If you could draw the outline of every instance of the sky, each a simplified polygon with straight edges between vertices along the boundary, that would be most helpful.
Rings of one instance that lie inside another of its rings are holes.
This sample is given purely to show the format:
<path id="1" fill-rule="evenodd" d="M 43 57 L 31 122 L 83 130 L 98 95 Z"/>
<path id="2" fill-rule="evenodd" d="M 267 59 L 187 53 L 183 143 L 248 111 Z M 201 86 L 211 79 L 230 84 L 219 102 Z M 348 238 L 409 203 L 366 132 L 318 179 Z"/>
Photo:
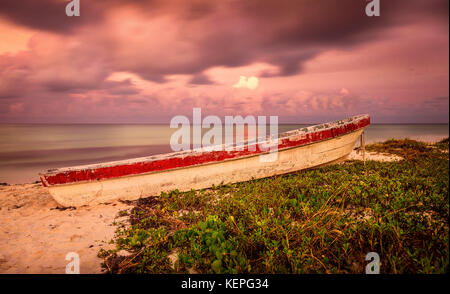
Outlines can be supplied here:
<path id="1" fill-rule="evenodd" d="M 0 123 L 168 123 L 176 115 L 192 116 L 193 107 L 201 107 L 202 116 L 277 115 L 280 123 L 318 123 L 365 113 L 371 114 L 372 123 L 449 123 L 449 0 L 380 0 L 380 17 L 368 17 L 365 13 L 366 0 L 114 0 L 80 0 L 80 16 L 68 17 L 65 12 L 67 0 L 0 0 Z"/>

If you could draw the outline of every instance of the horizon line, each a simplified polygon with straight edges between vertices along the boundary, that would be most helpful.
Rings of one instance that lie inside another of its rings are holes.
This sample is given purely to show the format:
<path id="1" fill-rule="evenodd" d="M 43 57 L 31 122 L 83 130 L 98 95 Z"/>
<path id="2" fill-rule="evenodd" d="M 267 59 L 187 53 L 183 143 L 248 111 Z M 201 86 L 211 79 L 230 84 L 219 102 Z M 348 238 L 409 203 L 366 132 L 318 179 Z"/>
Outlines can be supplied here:
<path id="1" fill-rule="evenodd" d="M 167 126 L 171 123 L 161 123 L 139 122 L 0 122 L 0 125 L 163 125 Z M 423 122 L 425 123 L 417 122 L 383 122 L 377 123 L 371 122 L 371 125 L 449 125 L 449 122 Z M 285 122 L 283 123 L 278 123 L 278 125 L 306 125 L 326 123 L 328 122 Z M 191 126 L 196 125 L 202 125 L 200 124 L 194 124 L 190 123 Z M 266 125 L 270 125 L 268 122 Z M 226 125 L 225 123 L 221 125 Z"/>

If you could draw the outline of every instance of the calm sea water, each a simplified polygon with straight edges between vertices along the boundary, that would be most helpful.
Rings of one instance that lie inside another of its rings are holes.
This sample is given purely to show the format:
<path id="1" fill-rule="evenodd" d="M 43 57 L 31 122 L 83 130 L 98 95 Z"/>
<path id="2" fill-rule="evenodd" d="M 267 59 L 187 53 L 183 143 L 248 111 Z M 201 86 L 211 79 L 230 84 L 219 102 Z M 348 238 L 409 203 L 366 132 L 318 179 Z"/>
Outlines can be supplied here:
<path id="1" fill-rule="evenodd" d="M 78 124 L 70 125 L 2 124 L 0 128 L 0 183 L 4 182 L 12 184 L 33 182 L 38 180 L 38 173 L 44 170 L 52 168 L 109 161 L 152 155 L 171 151 L 169 144 L 171 135 L 176 130 L 164 125 L 82 125 Z M 449 124 L 445 125 L 370 125 L 366 130 L 366 142 L 382 141 L 392 138 L 408 138 L 433 142 L 449 136 Z M 278 131 L 282 132 L 306 126 L 307 125 L 280 125 Z"/>

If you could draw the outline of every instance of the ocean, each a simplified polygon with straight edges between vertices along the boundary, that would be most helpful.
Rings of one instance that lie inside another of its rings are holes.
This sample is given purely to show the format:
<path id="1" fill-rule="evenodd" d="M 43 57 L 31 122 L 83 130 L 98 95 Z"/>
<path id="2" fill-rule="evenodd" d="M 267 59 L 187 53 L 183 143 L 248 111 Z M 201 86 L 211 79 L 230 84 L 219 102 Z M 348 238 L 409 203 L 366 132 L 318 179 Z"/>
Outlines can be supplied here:
<path id="1" fill-rule="evenodd" d="M 16 184 L 21 183 L 29 183 L 39 180 L 38 173 L 48 169 L 69 166 L 111 161 L 171 152 L 169 143 L 171 135 L 177 130 L 172 129 L 167 125 L 160 125 L 104 124 L 14 124 L 0 124 L 0 183 Z M 392 124 L 372 124 L 366 130 L 366 143 L 382 141 L 393 138 L 408 138 L 431 142 L 438 141 L 449 136 L 449 124 L 412 124 L 408 125 Z M 296 129 L 307 125 L 286 125 L 279 125 L 279 132 Z"/>

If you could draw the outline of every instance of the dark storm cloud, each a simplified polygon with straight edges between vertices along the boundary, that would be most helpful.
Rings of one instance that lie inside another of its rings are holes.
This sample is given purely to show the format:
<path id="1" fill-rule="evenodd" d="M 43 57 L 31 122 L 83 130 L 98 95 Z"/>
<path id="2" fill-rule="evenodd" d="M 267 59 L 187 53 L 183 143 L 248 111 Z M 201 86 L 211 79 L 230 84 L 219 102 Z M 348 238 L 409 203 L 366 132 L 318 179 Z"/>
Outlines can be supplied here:
<path id="1" fill-rule="evenodd" d="M 119 81 L 107 81 L 103 83 L 103 89 L 107 90 L 109 94 L 122 96 L 138 94 L 141 90 L 137 89 L 129 79 L 125 79 L 127 80 Z"/>
<path id="2" fill-rule="evenodd" d="M 122 96 L 138 94 L 140 92 L 129 79 L 121 81 L 107 81 L 89 82 L 83 81 L 61 80 L 54 81 L 46 83 L 45 85 L 50 92 L 57 92 L 83 93 L 91 90 L 106 91 L 108 94 L 113 95 Z"/>
<path id="3" fill-rule="evenodd" d="M 209 79 L 209 77 L 204 74 L 201 73 L 199 74 L 194 75 L 192 79 L 190 80 L 190 84 L 197 85 L 210 85 L 215 83 Z"/>
<path id="4" fill-rule="evenodd" d="M 151 10 L 159 6 L 155 0 L 99 0 L 91 1 L 80 0 L 80 7 L 81 13 L 80 17 L 68 17 L 65 12 L 66 6 L 70 1 L 54 0 L 2 0 L 0 3 L 0 15 L 12 21 L 17 24 L 28 27 L 33 29 L 49 31 L 60 33 L 69 33 L 75 29 L 85 25 L 94 25 L 102 21 L 105 14 L 111 7 L 117 7 L 125 5 L 142 5 Z"/>
<path id="5" fill-rule="evenodd" d="M 69 31 L 83 23 L 88 23 L 97 20 L 91 16 L 94 11 L 88 12 L 89 10 L 85 11 L 87 15 L 79 18 L 67 17 L 65 13 L 65 8 L 68 2 L 47 0 L 19 0 L 2 0 L 0 3 L 0 15 L 12 21 L 17 24 L 29 27 L 33 29 L 60 32 L 64 32 Z"/>
<path id="6" fill-rule="evenodd" d="M 225 66 L 232 67 L 245 65 L 255 62 L 267 62 L 278 66 L 280 77 L 300 73 L 302 64 L 325 49 L 347 47 L 367 42 L 376 38 L 382 38 L 385 29 L 395 25 L 431 18 L 448 21 L 448 1 L 442 0 L 421 1 L 417 0 L 404 1 L 400 0 L 381 1 L 381 17 L 369 17 L 365 16 L 365 7 L 368 2 L 363 0 L 305 0 L 301 1 L 279 0 L 212 1 L 208 0 L 183 1 L 179 0 L 141 0 L 81 1 L 81 17 L 66 17 L 65 12 L 65 5 L 69 2 L 46 0 L 37 1 L 33 0 L 3 0 L 0 5 L 0 14 L 17 23 L 31 28 L 70 34 L 75 28 L 83 26 L 94 26 L 102 21 L 106 13 L 112 9 L 135 6 L 150 19 L 165 15 L 170 15 L 178 27 L 180 40 L 190 43 L 197 53 L 195 57 L 186 56 L 190 61 L 155 66 L 152 62 L 122 62 L 126 66 L 116 69 L 135 72 L 145 79 L 161 83 L 166 81 L 164 75 L 175 74 L 194 74 L 215 66 Z M 195 35 L 200 26 L 204 31 L 201 36 L 196 38 L 186 37 Z M 158 58 L 158 56 L 147 55 L 148 60 Z M 262 73 L 262 76 L 272 76 L 277 74 Z M 202 76 L 193 77 L 194 84 Z M 58 90 L 58 85 L 50 85 L 53 89 Z M 114 40 L 105 42 L 114 46 Z"/>
<path id="7" fill-rule="evenodd" d="M 448 21 L 448 1 L 432 0 L 425 3 L 419 0 L 405 1 L 398 0 L 382 1 L 382 16 L 369 18 L 364 14 L 367 1 L 357 0 L 312 0 L 298 1 L 282 0 L 278 1 L 266 0 L 250 0 L 248 1 L 222 1 L 215 9 L 211 8 L 211 1 L 206 1 L 207 9 L 200 10 L 199 17 L 195 21 L 200 22 L 207 33 L 201 38 L 195 40 L 193 44 L 200 57 L 172 68 L 168 67 L 155 71 L 145 66 L 135 70 L 149 80 L 161 81 L 163 75 L 173 73 L 192 74 L 216 66 L 237 67 L 260 61 L 279 66 L 279 73 L 262 73 L 262 76 L 287 76 L 300 73 L 304 62 L 331 48 L 345 48 L 382 38 L 386 29 L 396 26 L 433 18 L 437 21 Z M 195 29 L 183 17 L 192 7 L 186 4 L 175 7 L 173 13 L 179 17 L 181 36 L 195 34 Z"/>

